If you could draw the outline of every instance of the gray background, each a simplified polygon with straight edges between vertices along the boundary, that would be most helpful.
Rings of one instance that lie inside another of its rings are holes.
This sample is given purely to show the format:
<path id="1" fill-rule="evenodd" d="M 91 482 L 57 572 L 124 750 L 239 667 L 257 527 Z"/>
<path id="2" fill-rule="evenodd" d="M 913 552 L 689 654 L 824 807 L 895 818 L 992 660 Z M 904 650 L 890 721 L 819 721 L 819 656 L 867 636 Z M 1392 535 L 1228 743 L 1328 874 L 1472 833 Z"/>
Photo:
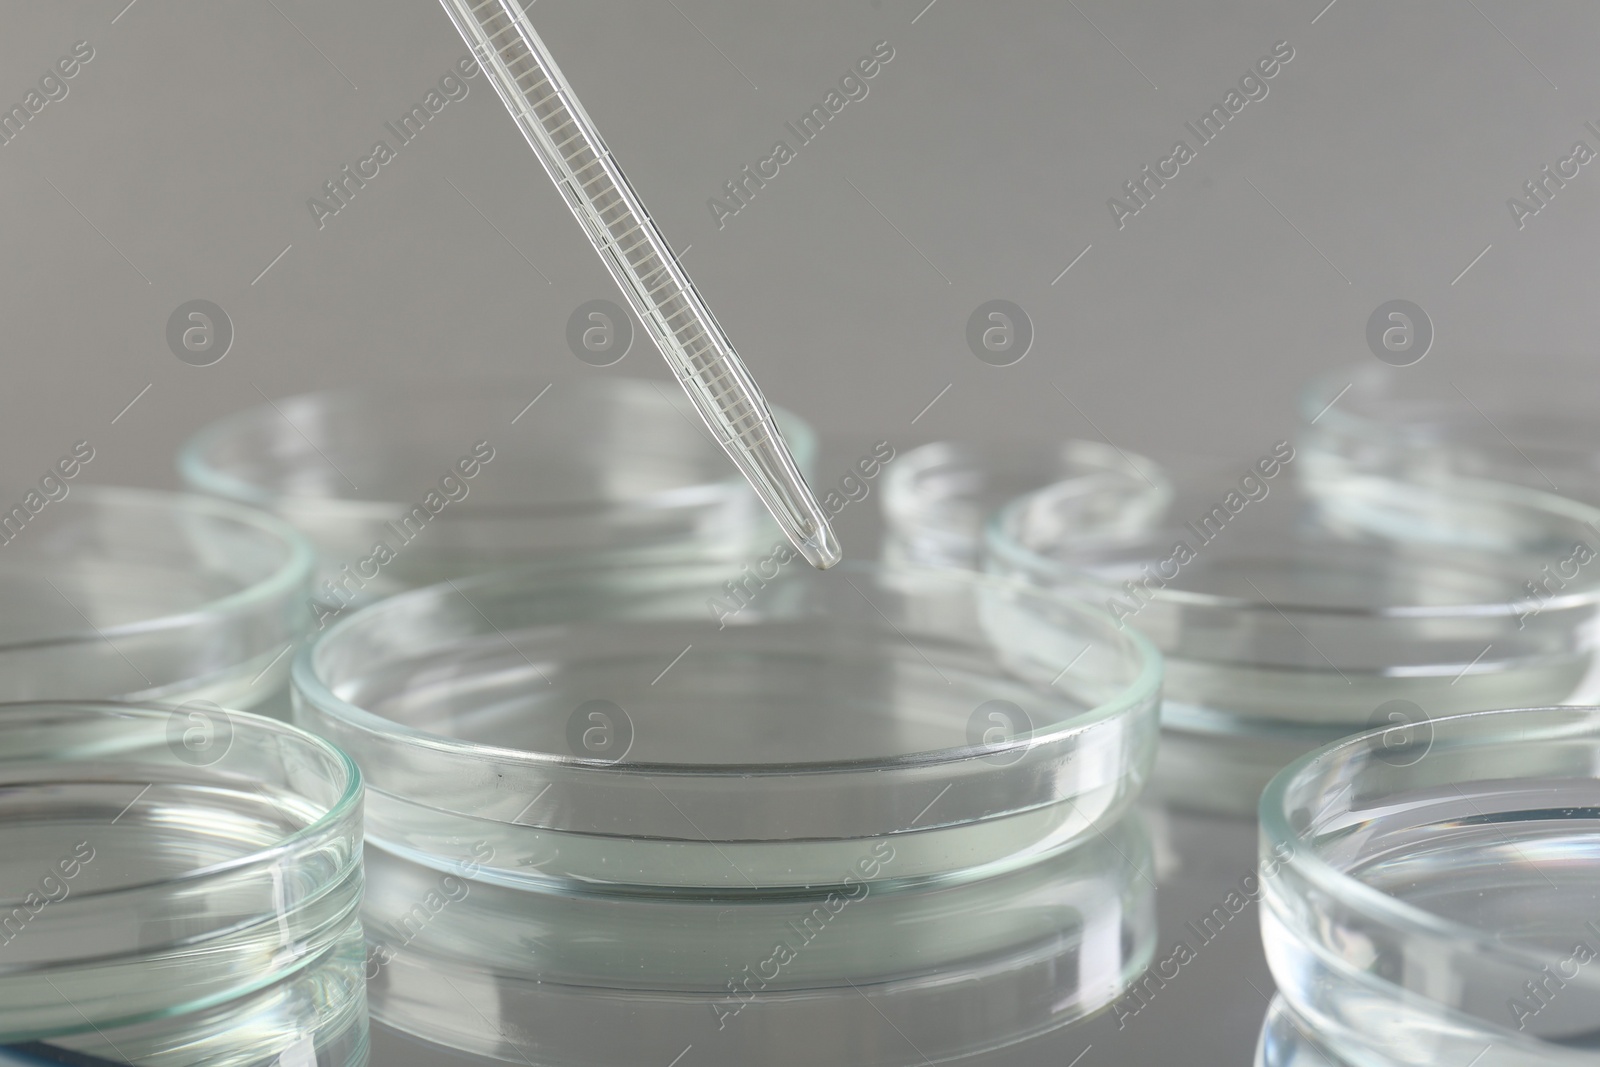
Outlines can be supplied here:
<path id="1" fill-rule="evenodd" d="M 1395 297 L 1421 304 L 1437 330 L 1430 362 L 1540 350 L 1590 351 L 1600 164 L 1588 166 L 1519 230 L 1505 202 L 1600 123 L 1599 9 L 1584 0 L 1069 2 L 938 0 L 539 0 L 535 15 L 576 89 L 772 399 L 812 419 L 840 470 L 870 442 L 1009 435 L 1101 437 L 1142 452 L 1256 453 L 1292 431 L 1296 389 L 1318 370 L 1367 359 L 1367 316 Z M 0 154 L 0 298 L 7 386 L 0 394 L 0 481 L 30 483 L 81 438 L 98 449 L 86 481 L 172 486 L 172 454 L 198 425 L 269 396 L 417 374 L 511 374 L 535 393 L 582 375 L 665 375 L 643 338 L 617 367 L 590 369 L 566 350 L 566 320 L 579 303 L 618 294 L 481 76 L 320 230 L 305 201 L 359 157 L 466 52 L 435 0 L 137 0 L 5 1 L 0 46 L 0 104 L 10 107 L 79 39 L 96 55 Z M 1162 1041 L 1179 1063 L 1243 1062 L 1263 1004 L 1241 979 L 1254 950 L 1245 933 L 1237 949 L 1208 952 L 1141 1037 L 1106 1037 L 1093 1055 L 1102 1062 L 1158 1062 Z M 1119 231 L 1106 202 L 1177 139 L 1280 39 L 1296 51 L 1269 88 Z M 720 230 L 706 204 L 883 39 L 896 57 L 796 160 Z M 1022 305 L 1037 334 L 1027 359 L 1002 369 L 978 361 L 964 339 L 969 314 L 994 297 Z M 167 349 L 165 323 L 178 304 L 201 297 L 222 306 L 237 336 L 216 366 L 189 367 Z M 1085 1043 L 1074 1037 L 1007 1054 L 1006 1062 L 1069 1062 Z M 870 549 L 870 508 L 850 508 L 843 524 L 847 553 Z M 1218 884 L 1248 869 L 1245 845 Z"/>

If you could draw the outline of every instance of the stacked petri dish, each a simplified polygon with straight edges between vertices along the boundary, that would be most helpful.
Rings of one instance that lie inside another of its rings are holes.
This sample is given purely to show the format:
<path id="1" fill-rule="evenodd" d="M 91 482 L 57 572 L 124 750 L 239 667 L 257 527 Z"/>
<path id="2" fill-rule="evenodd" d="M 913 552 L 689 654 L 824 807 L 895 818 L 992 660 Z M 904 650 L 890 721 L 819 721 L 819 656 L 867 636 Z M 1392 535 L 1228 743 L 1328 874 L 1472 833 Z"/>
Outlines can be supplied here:
<path id="1" fill-rule="evenodd" d="M 50 502 L 0 544 L 0 599 L 8 608 L 0 617 L 0 701 L 121 698 L 216 708 L 254 709 L 286 716 L 290 651 L 315 620 L 307 605 L 314 561 L 310 547 L 291 527 L 259 511 L 203 497 L 143 490 L 73 487 L 65 498 Z"/>
<path id="2" fill-rule="evenodd" d="M 201 430 L 179 454 L 179 471 L 191 489 L 273 512 L 307 535 L 318 551 L 315 616 L 320 629 L 349 609 L 396 592 L 529 561 L 544 553 L 609 549 L 661 550 L 690 545 L 721 546 L 736 554 L 780 535 L 675 384 L 612 378 L 554 383 L 545 388 L 503 383 L 446 382 L 381 385 L 288 398 L 235 413 Z M 776 413 L 803 471 L 815 460 L 815 435 L 797 416 Z"/>
<path id="3" fill-rule="evenodd" d="M 1495 1067 L 1583 1067 L 1600 1063 L 1594 1035 L 1600 1004 L 1600 708 L 1561 707 L 1466 714 L 1410 728 L 1379 729 L 1350 738 L 1296 761 L 1273 780 L 1261 799 L 1263 936 L 1280 992 L 1263 1030 L 1257 1061 L 1263 1067 L 1320 1064 L 1391 1067 L 1473 1063 Z"/>
<path id="4" fill-rule="evenodd" d="M 173 1067 L 359 1067 L 367 1061 L 368 1042 L 359 907 L 362 883 L 360 775 L 353 763 L 326 743 L 280 722 L 242 712 L 199 722 L 180 709 L 119 703 L 42 702 L 0 705 L 0 961 L 0 1062 L 113 1063 Z"/>
<path id="5" fill-rule="evenodd" d="M 1367 725 L 1416 722 L 1462 711 L 1583 701 L 1593 695 L 1600 566 L 1547 585 L 1544 578 L 1578 555 L 1600 550 L 1600 511 L 1572 500 L 1517 485 L 1456 477 L 1410 483 L 1384 475 L 1345 471 L 1336 479 L 1297 477 L 1295 449 L 1281 441 L 1268 455 L 1232 466 L 1175 471 L 1172 502 L 1137 538 L 1100 536 L 1080 523 L 1081 506 L 1071 490 L 1044 489 L 1007 505 L 989 526 L 987 566 L 997 573 L 1103 604 L 1126 626 L 1139 628 L 1162 649 L 1168 662 L 1159 789 L 1173 803 L 1222 812 L 1249 813 L 1270 776 L 1294 757 Z"/>
<path id="6" fill-rule="evenodd" d="M 1118 531 L 1137 531 L 1168 502 L 1172 488 L 1155 462 L 1099 442 L 1069 439 L 1063 442 L 970 443 L 945 441 L 928 444 L 906 453 L 886 472 L 881 503 L 886 528 L 882 554 L 885 561 L 976 568 L 981 565 L 985 522 L 996 509 L 1022 494 L 1053 485 L 1062 485 L 1061 496 L 1073 492 L 1082 505 L 1082 526 L 1114 537 Z"/>
<path id="7" fill-rule="evenodd" d="M 1600 371 L 1593 358 L 1530 355 L 1511 359 L 1458 358 L 1444 364 L 1423 363 L 1401 369 L 1380 364 L 1355 367 L 1321 377 L 1306 390 L 1300 404 L 1305 469 L 1310 476 L 1336 480 L 1347 472 L 1379 474 L 1410 482 L 1465 476 L 1521 484 L 1600 505 L 1600 431 L 1596 430 L 1592 400 L 1600 386 Z"/>
<path id="8" fill-rule="evenodd" d="M 606 553 L 408 592 L 350 616 L 295 660 L 296 720 L 336 742 L 368 770 L 369 978 L 375 1019 L 436 1045 L 507 1060 L 578 1065 L 639 1062 L 692 1045 L 721 1062 L 909 1064 L 996 1048 L 1080 1018 L 1109 1004 L 1148 960 L 1153 938 L 1149 839 L 1130 811 L 1154 760 L 1161 668 L 1155 649 L 1096 610 L 970 572 L 849 563 L 819 575 L 797 560 L 763 569 L 708 552 L 667 560 Z"/>

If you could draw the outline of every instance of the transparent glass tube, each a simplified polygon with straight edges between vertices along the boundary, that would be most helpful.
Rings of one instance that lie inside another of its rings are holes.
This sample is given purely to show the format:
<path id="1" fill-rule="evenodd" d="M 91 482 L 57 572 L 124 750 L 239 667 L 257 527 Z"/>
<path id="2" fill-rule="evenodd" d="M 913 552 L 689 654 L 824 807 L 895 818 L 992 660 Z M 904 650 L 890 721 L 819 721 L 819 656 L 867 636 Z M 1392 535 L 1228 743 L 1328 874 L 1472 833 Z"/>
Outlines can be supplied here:
<path id="1" fill-rule="evenodd" d="M 813 566 L 824 569 L 840 561 L 841 553 L 823 509 L 807 485 L 753 378 L 613 157 L 518 0 L 443 0 L 443 5 L 631 305 L 707 425 L 793 543 Z"/>

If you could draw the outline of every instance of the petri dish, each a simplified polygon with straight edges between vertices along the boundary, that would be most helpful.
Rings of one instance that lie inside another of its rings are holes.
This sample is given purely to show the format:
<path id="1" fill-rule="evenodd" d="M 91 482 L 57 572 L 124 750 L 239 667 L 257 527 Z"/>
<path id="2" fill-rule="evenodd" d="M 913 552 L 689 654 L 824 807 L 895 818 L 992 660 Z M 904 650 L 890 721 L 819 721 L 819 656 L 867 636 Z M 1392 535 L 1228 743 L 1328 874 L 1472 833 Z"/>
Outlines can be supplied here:
<path id="1" fill-rule="evenodd" d="M 1081 530 L 1114 538 L 1140 526 L 1167 502 L 1172 488 L 1155 462 L 1099 442 L 1069 439 L 1058 442 L 969 443 L 944 441 L 927 444 L 904 454 L 885 474 L 882 503 L 886 529 L 883 558 L 892 562 L 977 568 L 981 561 L 984 523 L 996 509 L 1026 492 L 1057 484 L 1072 485 L 1082 508 Z"/>
<path id="2" fill-rule="evenodd" d="M 181 451 L 177 467 L 189 488 L 274 512 L 304 533 L 316 547 L 320 562 L 316 585 L 322 627 L 350 608 L 402 590 L 518 564 L 549 551 L 653 548 L 701 544 L 743 549 L 781 535 L 675 384 L 608 378 L 553 383 L 547 387 L 491 382 L 404 383 L 301 395 L 240 411 L 202 429 Z M 817 445 L 808 424 L 786 412 L 775 413 L 803 473 L 813 464 Z"/>
<path id="3" fill-rule="evenodd" d="M 1103 1011 L 1150 962 L 1156 941 L 1155 890 L 1149 833 L 1132 813 L 1077 847 L 985 879 L 900 891 L 858 880 L 845 890 L 727 899 L 675 893 L 650 896 L 549 893 L 477 882 L 469 872 L 443 873 L 369 848 L 369 889 L 363 915 L 369 943 L 369 988 L 375 1022 L 440 1046 L 509 1062 L 585 1067 L 654 1061 L 692 1045 L 698 1063 L 853 1064 L 862 1067 L 911 1067 L 1005 1047 Z M 891 867 L 900 857 L 891 839 L 861 847 L 860 856 Z"/>
<path id="4" fill-rule="evenodd" d="M 288 652 L 316 618 L 308 606 L 312 569 L 312 549 L 291 527 L 259 511 L 195 495 L 128 489 L 73 487 L 66 498 L 48 503 L 0 547 L 0 599 L 8 608 L 0 617 L 0 700 L 115 699 L 172 703 L 194 702 L 287 715 Z"/>
<path id="5" fill-rule="evenodd" d="M 1381 474 L 1407 481 L 1467 476 L 1517 483 L 1600 505 L 1600 432 L 1594 425 L 1592 398 L 1600 387 L 1600 373 L 1592 357 L 1526 355 L 1512 359 L 1454 358 L 1447 364 L 1394 368 L 1379 363 L 1349 368 L 1321 377 L 1305 390 L 1300 405 L 1306 471 L 1335 479 L 1346 471 Z"/>
<path id="6" fill-rule="evenodd" d="M 1589 706 L 1466 713 L 1414 727 L 1370 730 L 1308 755 L 1285 768 L 1264 791 L 1260 806 L 1264 944 L 1282 999 L 1263 1032 L 1259 1063 L 1311 1062 L 1307 1049 L 1328 1048 L 1340 1062 L 1384 1066 L 1474 1062 L 1500 1067 L 1597 1064 L 1595 1021 L 1600 1015 L 1600 866 L 1600 710 Z"/>
<path id="7" fill-rule="evenodd" d="M 712 553 L 691 553 L 669 562 L 600 553 L 405 593 L 341 620 L 295 659 L 295 721 L 341 745 L 368 773 L 367 840 L 426 866 L 479 863 L 478 880 L 572 892 L 697 892 L 750 896 L 840 885 L 875 842 L 894 840 L 897 859 L 865 880 L 907 885 L 976 878 L 1073 845 L 1119 815 L 1140 792 L 1155 754 L 1161 658 L 1142 637 L 1120 630 L 1098 609 L 968 572 L 852 563 L 819 575 L 782 560 L 737 565 Z"/>
<path id="8" fill-rule="evenodd" d="M 1336 487 L 1295 477 L 1292 448 L 1282 458 L 1174 474 L 1178 489 L 1166 511 L 1138 537 L 1113 541 L 1078 538 L 1077 503 L 1047 488 L 1008 504 L 989 526 L 987 568 L 998 574 L 1102 604 L 1126 626 L 1144 631 L 1167 657 L 1159 788 L 1173 802 L 1241 814 L 1252 811 L 1261 787 L 1288 759 L 1369 725 L 1499 707 L 1582 702 L 1595 691 L 1594 656 L 1600 610 L 1600 567 L 1568 566 L 1575 551 L 1600 553 L 1600 511 L 1578 502 L 1516 485 L 1468 479 L 1410 485 L 1378 475 L 1344 476 Z"/>
<path id="9" fill-rule="evenodd" d="M 0 705 L 0 928 L 0 1048 L 49 1046 L 121 1063 L 169 1067 L 294 1064 L 340 1067 L 365 1063 L 367 1044 L 359 906 L 362 882 L 360 775 L 354 764 L 326 743 L 278 721 L 238 711 L 207 717 L 183 709 L 117 703 L 38 702 Z"/>

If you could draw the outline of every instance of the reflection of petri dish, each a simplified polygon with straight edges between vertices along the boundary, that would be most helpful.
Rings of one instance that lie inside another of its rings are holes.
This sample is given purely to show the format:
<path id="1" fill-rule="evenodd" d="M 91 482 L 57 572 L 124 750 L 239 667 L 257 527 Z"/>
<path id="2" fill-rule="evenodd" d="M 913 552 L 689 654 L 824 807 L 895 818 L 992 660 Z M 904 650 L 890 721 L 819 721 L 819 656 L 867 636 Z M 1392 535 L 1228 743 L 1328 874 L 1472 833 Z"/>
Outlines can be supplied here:
<path id="1" fill-rule="evenodd" d="M 1114 542 L 1080 540 L 1073 508 L 1059 506 L 1051 488 L 1029 495 L 1003 508 L 988 531 L 989 570 L 1101 604 L 1154 641 L 1167 657 L 1161 783 L 1165 795 L 1181 803 L 1247 812 L 1266 779 L 1288 758 L 1376 721 L 1398 700 L 1414 720 L 1471 710 L 1581 699 L 1587 691 L 1600 612 L 1600 559 L 1536 597 L 1527 590 L 1584 544 L 1600 552 L 1600 509 L 1514 485 L 1464 480 L 1409 486 L 1385 478 L 1352 476 L 1309 490 L 1281 465 L 1274 479 L 1248 475 L 1252 464 L 1184 476 L 1167 515 L 1140 537 Z"/>
<path id="2" fill-rule="evenodd" d="M 315 618 L 307 605 L 312 566 L 310 546 L 286 524 L 254 510 L 203 497 L 141 490 L 75 487 L 66 498 L 48 504 L 0 548 L 0 691 L 3 700 L 119 698 L 176 703 L 198 699 L 230 707 L 283 711 L 290 657 L 286 654 Z"/>
<path id="3" fill-rule="evenodd" d="M 938 441 L 908 452 L 886 471 L 882 502 L 887 527 L 884 556 L 888 561 L 977 568 L 981 558 L 984 523 L 997 508 L 1022 494 L 1051 485 L 1071 486 L 1081 506 L 1080 529 L 1104 537 L 1129 536 L 1166 503 L 1171 491 L 1164 474 L 1152 461 L 1096 441 L 1070 440 L 1050 443 L 1028 442 L 977 444 Z"/>
<path id="4" fill-rule="evenodd" d="M 898 569 L 860 563 L 815 574 L 792 558 L 788 565 L 738 565 L 707 554 L 666 562 L 591 555 L 404 594 L 341 621 L 295 661 L 296 720 L 342 745 L 369 773 L 368 840 L 434 867 L 480 860 L 479 879 L 576 891 L 683 889 L 749 895 L 838 884 L 874 842 L 893 838 L 898 859 L 868 880 L 913 883 L 977 877 L 1071 844 L 1127 808 L 1145 781 L 1154 750 L 1161 661 L 1151 647 L 1092 608 L 962 571 Z"/>
<path id="5" fill-rule="evenodd" d="M 1301 401 L 1304 464 L 1317 477 L 1338 477 L 1350 472 L 1377 474 L 1413 482 L 1456 476 L 1476 477 L 1516 483 L 1600 505 L 1600 433 L 1594 419 L 1594 398 L 1600 394 L 1600 371 L 1592 357 L 1519 356 L 1513 359 L 1461 361 L 1396 369 L 1378 364 L 1354 367 L 1322 377 L 1306 389 Z"/>
<path id="6" fill-rule="evenodd" d="M 577 1067 L 649 1062 L 667 1045 L 666 1059 L 693 1044 L 697 1063 L 770 1064 L 850 1063 L 864 1067 L 905 1067 L 1003 1047 L 1082 1018 L 1109 1005 L 1150 962 L 1156 937 L 1149 837 L 1132 815 L 1072 849 L 987 879 L 905 890 L 858 882 L 845 889 L 730 899 L 681 894 L 607 896 L 540 892 L 489 884 L 425 868 L 369 847 L 369 888 L 363 914 L 369 944 L 368 973 L 375 1021 L 442 1046 L 511 1062 L 554 1063 Z M 859 846 L 860 854 L 892 867 L 898 857 L 891 839 Z"/>
<path id="7" fill-rule="evenodd" d="M 358 907 L 362 882 L 360 777 L 353 763 L 324 742 L 277 721 L 243 713 L 118 704 L 42 703 L 0 705 L 0 917 L 0 1047 L 39 1041 L 119 1062 L 183 1067 L 290 1063 L 334 1067 L 366 1063 L 367 1038 Z"/>
<path id="8" fill-rule="evenodd" d="M 1263 1048 L 1296 1045 L 1298 1031 L 1353 1063 L 1386 1067 L 1470 1062 L 1492 1046 L 1484 1061 L 1500 1066 L 1600 1064 L 1595 1037 L 1600 1004 L 1600 788 L 1600 708 L 1560 708 L 1476 713 L 1439 719 L 1398 742 L 1382 729 L 1352 737 L 1292 763 L 1270 783 L 1261 800 L 1262 857 L 1276 869 L 1263 879 L 1263 938 L 1287 1010 L 1268 1025 Z"/>
<path id="9" fill-rule="evenodd" d="M 741 551 L 782 537 L 676 385 L 638 379 L 597 379 L 541 386 L 463 381 L 382 385 L 294 397 L 237 412 L 200 431 L 179 454 L 179 469 L 190 488 L 273 511 L 307 535 L 321 556 L 316 595 L 333 609 L 366 602 L 388 593 L 520 563 L 549 550 L 643 548 L 702 543 Z M 781 410 L 776 414 L 802 471 L 809 471 L 817 446 L 806 423 Z"/>

